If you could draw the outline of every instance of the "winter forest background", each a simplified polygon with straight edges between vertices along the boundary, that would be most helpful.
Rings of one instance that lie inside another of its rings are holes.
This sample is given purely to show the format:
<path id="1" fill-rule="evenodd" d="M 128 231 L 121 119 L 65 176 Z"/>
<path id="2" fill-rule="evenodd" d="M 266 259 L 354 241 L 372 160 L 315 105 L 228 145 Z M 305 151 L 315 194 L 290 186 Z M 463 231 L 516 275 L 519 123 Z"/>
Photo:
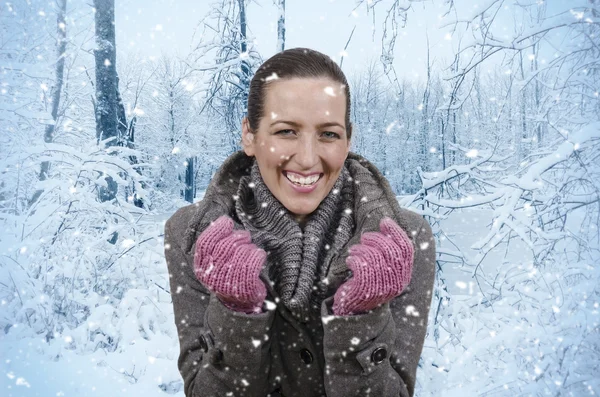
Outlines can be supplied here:
<path id="1" fill-rule="evenodd" d="M 123 26 L 135 33 L 136 24 L 120 15 L 130 1 L 17 0 L 0 4 L 0 212 L 0 394 L 4 396 L 145 396 L 184 395 L 176 361 L 179 353 L 163 249 L 163 222 L 179 207 L 198 200 L 217 168 L 238 146 L 249 81 L 260 63 L 289 45 L 315 48 L 335 58 L 349 77 L 353 102 L 352 119 L 355 126 L 352 150 L 367 157 L 383 171 L 402 204 L 426 216 L 436 233 L 438 254 L 436 284 L 418 376 L 417 396 L 594 395 L 600 391 L 600 160 L 600 0 L 384 0 L 301 1 L 297 0 L 222 0 L 211 2 L 141 2 L 160 15 L 177 6 L 181 15 L 195 11 L 185 51 L 159 47 L 152 56 L 138 50 L 183 22 L 168 17 L 149 33 L 115 35 Z M 302 7 L 318 16 L 322 6 L 329 14 L 315 20 L 295 11 Z M 343 39 L 332 39 L 325 29 L 334 29 Z M 307 25 L 305 29 L 285 29 L 291 23 Z M 147 10 L 134 8 L 127 12 L 141 14 Z"/>

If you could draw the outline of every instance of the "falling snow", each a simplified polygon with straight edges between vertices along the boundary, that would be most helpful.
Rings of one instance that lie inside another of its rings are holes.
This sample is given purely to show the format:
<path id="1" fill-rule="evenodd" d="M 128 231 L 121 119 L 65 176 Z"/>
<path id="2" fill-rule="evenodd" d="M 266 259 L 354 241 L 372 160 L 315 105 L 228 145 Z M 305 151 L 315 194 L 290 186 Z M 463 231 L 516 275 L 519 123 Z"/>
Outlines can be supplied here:
<path id="1" fill-rule="evenodd" d="M 404 218 L 407 235 L 415 242 L 415 258 L 423 260 L 435 247 L 435 287 L 414 282 L 379 312 L 395 315 L 386 325 L 425 334 L 414 395 L 596 395 L 600 388 L 597 372 L 600 321 L 598 199 L 600 133 L 597 46 L 599 5 L 588 1 L 559 2 L 494 0 L 406 4 L 407 10 L 370 0 L 361 8 L 352 3 L 308 1 L 285 20 L 287 42 L 321 49 L 342 65 L 351 85 L 353 134 L 350 149 L 379 167 L 395 194 L 400 215 L 406 208 L 425 217 L 436 237 L 422 242 L 423 226 Z M 193 277 L 186 255 L 167 270 L 165 255 L 183 251 L 183 240 L 165 244 L 165 221 L 180 208 L 214 193 L 205 189 L 224 159 L 238 147 L 250 75 L 276 51 L 269 41 L 276 35 L 279 12 L 275 4 L 246 4 L 249 40 L 240 43 L 239 14 L 239 2 L 227 0 L 218 10 L 208 2 L 184 2 L 181 7 L 143 3 L 116 4 L 117 61 L 102 57 L 94 64 L 94 53 L 113 44 L 96 40 L 92 5 L 68 6 L 64 23 L 57 19 L 58 6 L 35 0 L 4 3 L 0 86 L 0 220 L 4 231 L 0 239 L 0 396 L 184 396 L 184 382 L 177 366 L 181 347 L 176 327 L 193 327 L 205 319 L 201 310 L 213 296 L 191 283 L 169 284 L 177 276 Z M 398 386 L 405 374 L 405 352 L 419 341 L 397 338 L 378 344 L 377 311 L 365 315 L 372 321 L 355 332 L 345 332 L 362 318 L 326 314 L 315 320 L 341 344 L 335 359 L 370 375 L 344 376 L 346 385 L 358 378 L 361 395 L 377 395 L 378 385 L 368 383 L 382 373 Z M 95 68 L 111 70 L 119 71 L 119 140 L 103 149 L 98 144 L 95 111 L 106 111 L 106 102 L 96 94 Z M 265 352 L 275 338 L 267 329 L 239 338 L 229 322 L 216 333 L 217 346 L 205 331 L 208 353 L 189 362 L 198 372 L 239 348 Z M 290 138 L 259 142 L 272 164 L 299 161 Z M 353 198 L 378 217 L 382 202 L 395 200 L 362 179 L 352 184 L 355 194 L 365 183 L 369 190 Z M 194 293 L 199 297 L 193 313 L 174 321 L 173 300 Z M 341 262 L 311 290 L 332 289 L 346 269 Z M 235 388 L 254 388 L 257 380 L 236 368 L 226 368 L 221 374 L 234 374 Z M 284 307 L 279 298 L 265 299 L 263 316 L 278 316 Z M 390 365 L 376 366 L 370 362 L 374 346 L 385 346 Z M 346 253 L 339 245 L 325 243 L 319 257 L 343 258 Z M 329 159 L 332 144 L 315 140 L 315 159 Z M 288 118 L 285 109 L 265 110 L 265 123 Z M 330 84 L 320 97 L 334 98 L 347 87 Z M 289 343 L 297 365 L 305 366 L 298 355 L 306 341 Z M 241 196 L 229 193 L 216 207 L 235 206 Z M 324 106 L 313 113 L 326 122 L 337 113 Z M 236 342 L 223 347 L 217 334 L 231 332 Z M 355 219 L 355 209 L 341 207 L 337 218 Z M 59 59 L 65 60 L 61 90 L 56 91 Z M 105 202 L 99 199 L 116 183 L 118 194 Z M 332 361 L 321 368 L 326 377 L 336 376 Z M 263 81 L 275 85 L 281 76 L 271 72 Z M 411 269 L 413 281 L 423 274 L 425 265 Z M 431 310 L 423 306 L 416 297 L 431 301 Z M 236 184 L 231 174 L 222 180 Z M 215 272 L 212 261 L 205 274 Z M 252 221 L 253 213 L 239 215 Z M 318 12 L 312 20 L 306 10 Z"/>

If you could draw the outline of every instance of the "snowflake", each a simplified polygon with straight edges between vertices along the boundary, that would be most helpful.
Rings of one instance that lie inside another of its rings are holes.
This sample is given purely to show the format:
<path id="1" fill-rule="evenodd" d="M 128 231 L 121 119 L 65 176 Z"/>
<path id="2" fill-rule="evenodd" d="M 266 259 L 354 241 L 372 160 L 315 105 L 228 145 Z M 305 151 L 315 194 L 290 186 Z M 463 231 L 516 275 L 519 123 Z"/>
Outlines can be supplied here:
<path id="1" fill-rule="evenodd" d="M 334 314 L 329 316 L 323 316 L 322 319 L 322 323 L 325 325 L 329 323 L 329 322 L 335 318 Z"/>
<path id="2" fill-rule="evenodd" d="M 276 303 L 273 302 L 268 300 L 265 300 L 266 309 L 270 311 L 275 310 L 277 306 Z"/>
<path id="3" fill-rule="evenodd" d="M 405 312 L 407 315 L 411 315 L 417 317 L 419 316 L 419 313 L 413 305 L 408 305 L 405 310 Z"/>

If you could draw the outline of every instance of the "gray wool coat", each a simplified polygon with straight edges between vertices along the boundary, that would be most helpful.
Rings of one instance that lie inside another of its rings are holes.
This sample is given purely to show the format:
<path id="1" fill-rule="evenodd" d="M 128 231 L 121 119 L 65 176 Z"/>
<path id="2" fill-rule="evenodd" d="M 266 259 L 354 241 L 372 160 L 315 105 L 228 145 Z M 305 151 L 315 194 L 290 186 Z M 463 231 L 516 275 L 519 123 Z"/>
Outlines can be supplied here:
<path id="1" fill-rule="evenodd" d="M 376 197 L 367 204 L 357 199 L 354 208 L 356 230 L 343 251 L 332 261 L 327 274 L 329 288 L 327 298 L 322 302 L 320 319 L 304 323 L 297 321 L 280 301 L 265 269 L 259 274 L 267 288 L 268 311 L 260 314 L 247 314 L 229 310 L 195 278 L 193 267 L 195 238 L 213 221 L 223 214 L 229 214 L 234 206 L 233 197 L 240 177 L 248 172 L 248 157 L 241 151 L 230 156 L 215 174 L 202 200 L 178 210 L 165 224 L 165 255 L 170 276 L 170 287 L 180 345 L 178 367 L 184 381 L 185 394 L 189 397 L 228 396 L 327 396 L 331 397 L 372 396 L 413 396 L 419 359 L 422 351 L 433 290 L 436 254 L 431 228 L 422 216 L 400 207 L 387 181 L 376 167 L 362 156 L 350 152 L 345 163 L 356 183 L 356 197 Z M 349 316 L 333 316 L 331 309 L 334 292 L 349 276 L 346 264 L 347 248 L 359 242 L 361 234 L 367 231 L 379 231 L 379 222 L 383 216 L 391 216 L 413 240 L 415 251 L 411 281 L 401 295 L 367 313 Z M 202 218 L 201 226 L 189 227 L 191 218 Z"/>

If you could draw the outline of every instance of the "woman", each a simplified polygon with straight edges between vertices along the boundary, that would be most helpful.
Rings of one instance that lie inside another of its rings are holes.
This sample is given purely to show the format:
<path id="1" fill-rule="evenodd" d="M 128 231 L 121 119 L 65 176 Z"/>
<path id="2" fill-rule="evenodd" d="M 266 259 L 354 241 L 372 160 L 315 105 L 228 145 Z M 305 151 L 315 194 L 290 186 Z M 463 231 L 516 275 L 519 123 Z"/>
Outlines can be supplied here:
<path id="1" fill-rule="evenodd" d="M 330 58 L 313 50 L 298 48 L 280 52 L 261 65 L 252 80 L 248 100 L 248 115 L 242 121 L 242 150 L 228 157 L 212 179 L 202 201 L 178 210 L 165 225 L 165 252 L 170 274 L 170 285 L 181 350 L 178 365 L 184 380 L 186 396 L 413 396 L 416 371 L 425 335 L 434 279 L 435 247 L 430 226 L 419 214 L 400 208 L 389 184 L 374 165 L 362 157 L 349 151 L 352 134 L 349 85 L 340 68 Z"/>

